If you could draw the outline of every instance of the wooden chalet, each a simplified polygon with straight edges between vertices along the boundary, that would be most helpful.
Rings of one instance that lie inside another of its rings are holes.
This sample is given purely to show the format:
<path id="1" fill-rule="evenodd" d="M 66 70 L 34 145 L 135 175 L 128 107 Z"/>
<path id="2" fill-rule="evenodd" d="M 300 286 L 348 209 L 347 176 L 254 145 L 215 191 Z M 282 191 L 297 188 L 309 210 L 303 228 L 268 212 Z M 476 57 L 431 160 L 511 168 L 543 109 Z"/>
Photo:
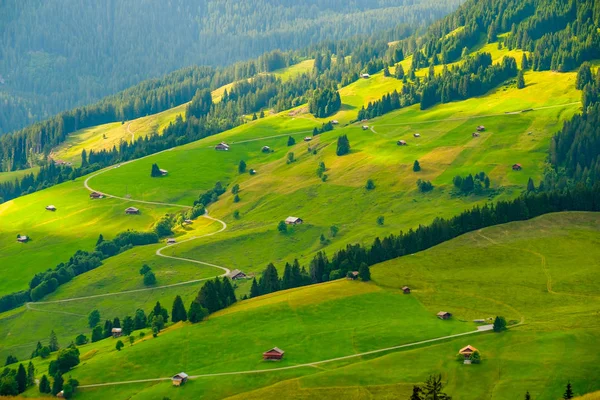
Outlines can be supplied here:
<path id="1" fill-rule="evenodd" d="M 419 138 L 420 136 L 420 134 L 419 133 L 415 133 L 412 135 L 416 138 Z"/>
<path id="2" fill-rule="evenodd" d="M 95 192 L 91 192 L 89 196 L 92 199 L 99 199 L 104 197 L 103 194 L 93 191 Z"/>
<path id="3" fill-rule="evenodd" d="M 175 244 L 176 242 L 177 241 L 173 238 L 168 238 L 166 241 L 167 244 Z"/>
<path id="4" fill-rule="evenodd" d="M 512 165 L 512 170 L 517 171 L 523 170 L 522 169 L 522 168 L 521 164 L 517 163 Z"/>
<path id="5" fill-rule="evenodd" d="M 140 213 L 139 209 L 138 209 L 134 207 L 128 207 L 125 211 L 126 214 L 131 215 L 138 214 Z"/>
<path id="6" fill-rule="evenodd" d="M 347 278 L 349 280 L 354 280 L 358 279 L 358 271 L 350 271 L 349 273 L 348 271 Z"/>
<path id="7" fill-rule="evenodd" d="M 49 205 L 44 208 L 49 211 L 54 211 L 52 212 L 56 211 L 56 207 L 53 205 Z"/>
<path id="8" fill-rule="evenodd" d="M 165 176 L 168 175 L 168 171 L 163 169 L 159 169 L 159 171 L 161 175 L 161 176 Z"/>
<path id="9" fill-rule="evenodd" d="M 17 237 L 17 241 L 21 243 L 24 243 L 28 241 L 29 239 L 29 237 L 25 235 L 20 235 L 18 236 Z"/>
<path id="10" fill-rule="evenodd" d="M 275 347 L 263 353 L 263 360 L 280 360 L 282 359 L 284 355 L 284 351 L 278 348 L 279 347 Z"/>
<path id="11" fill-rule="evenodd" d="M 331 123 L 332 125 L 336 125 L 340 123 L 339 122 L 338 120 L 332 120 Z"/>
<path id="12" fill-rule="evenodd" d="M 404 140 L 398 140 L 397 143 L 398 146 L 406 146 L 407 144 L 408 143 Z"/>
<path id="13" fill-rule="evenodd" d="M 463 355 L 465 358 L 466 359 L 470 358 L 473 353 L 478 352 L 478 349 L 470 345 L 467 345 L 467 346 L 459 350 L 459 354 Z"/>
<path id="14" fill-rule="evenodd" d="M 363 125 L 362 128 L 364 130 L 368 130 L 369 128 L 369 126 L 367 125 Z"/>
<path id="15" fill-rule="evenodd" d="M 480 133 L 476 132 L 473 132 L 472 134 L 472 138 L 473 137 L 475 138 L 480 136 Z"/>
<path id="16" fill-rule="evenodd" d="M 479 126 L 477 126 L 476 130 L 479 132 L 485 131 L 486 127 L 485 129 L 485 126 L 481 125 Z"/>
<path id="17" fill-rule="evenodd" d="M 247 278 L 247 275 L 241 271 L 237 269 L 235 269 L 232 271 L 227 275 L 230 279 L 235 280 L 243 279 Z"/>
<path id="18" fill-rule="evenodd" d="M 452 314 L 448 312 L 445 311 L 441 311 L 437 313 L 437 317 L 443 320 L 446 320 L 451 318 Z"/>
<path id="19" fill-rule="evenodd" d="M 303 222 L 303 220 L 302 219 L 297 217 L 290 216 L 285 219 L 285 223 L 289 225 L 293 225 L 302 224 Z"/>
<path id="20" fill-rule="evenodd" d="M 264 153 L 269 153 L 271 150 L 272 149 L 268 146 L 263 146 L 261 150 Z"/>
<path id="21" fill-rule="evenodd" d="M 363 73 L 359 76 L 362 76 L 360 77 L 364 79 L 368 79 L 370 78 L 370 74 L 366 73 Z"/>
<path id="22" fill-rule="evenodd" d="M 180 372 L 172 377 L 172 385 L 175 386 L 180 386 L 186 383 L 189 377 L 186 373 L 182 372 Z"/>
<path id="23" fill-rule="evenodd" d="M 404 294 L 409 294 L 411 293 L 411 289 L 407 286 L 405 286 L 403 287 L 402 288 Z"/>
<path id="24" fill-rule="evenodd" d="M 112 328 L 111 333 L 113 337 L 113 338 L 117 338 L 122 336 L 122 328 Z"/>
<path id="25" fill-rule="evenodd" d="M 308 136 L 303 139 L 305 142 L 308 142 L 312 140 L 312 137 Z"/>
<path id="26" fill-rule="evenodd" d="M 228 151 L 230 149 L 229 145 L 224 142 L 221 142 L 215 146 L 215 150 L 220 151 Z"/>
<path id="27" fill-rule="evenodd" d="M 189 225 L 193 223 L 194 222 L 190 219 L 185 219 L 184 222 L 184 224 Z"/>

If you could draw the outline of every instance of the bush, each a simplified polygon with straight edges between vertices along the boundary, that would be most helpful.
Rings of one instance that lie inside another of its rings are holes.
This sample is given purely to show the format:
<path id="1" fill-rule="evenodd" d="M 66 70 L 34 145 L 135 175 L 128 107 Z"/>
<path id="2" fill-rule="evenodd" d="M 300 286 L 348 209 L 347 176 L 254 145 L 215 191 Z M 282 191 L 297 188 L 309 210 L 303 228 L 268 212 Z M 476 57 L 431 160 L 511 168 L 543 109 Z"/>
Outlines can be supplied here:
<path id="1" fill-rule="evenodd" d="M 277 228 L 279 232 L 284 233 L 288 232 L 287 231 L 287 223 L 286 225 L 285 221 L 280 221 Z"/>
<path id="2" fill-rule="evenodd" d="M 151 268 L 146 264 L 144 264 L 139 271 L 140 275 L 145 275 L 146 273 L 151 271 Z"/>
<path id="3" fill-rule="evenodd" d="M 75 344 L 79 346 L 86 344 L 88 341 L 88 337 L 83 334 L 79 334 L 75 339 Z"/>
<path id="4" fill-rule="evenodd" d="M 381 226 L 384 225 L 384 216 L 378 216 L 377 219 L 377 224 Z"/>
<path id="5" fill-rule="evenodd" d="M 374 181 L 372 179 L 368 179 L 366 184 L 365 187 L 368 190 L 373 190 L 375 187 Z"/>
<path id="6" fill-rule="evenodd" d="M 417 182 L 417 185 L 420 192 L 428 192 L 432 190 L 434 186 L 432 185 L 430 181 L 427 181 L 419 179 Z"/>
<path id="7" fill-rule="evenodd" d="M 144 285 L 149 286 L 154 285 L 156 282 L 157 281 L 155 276 L 153 272 L 151 271 L 149 271 L 144 274 L 144 276 L 143 281 Z"/>
<path id="8" fill-rule="evenodd" d="M 124 347 L 124 343 L 120 340 L 118 340 L 115 347 L 117 351 L 122 351 L 120 350 Z"/>

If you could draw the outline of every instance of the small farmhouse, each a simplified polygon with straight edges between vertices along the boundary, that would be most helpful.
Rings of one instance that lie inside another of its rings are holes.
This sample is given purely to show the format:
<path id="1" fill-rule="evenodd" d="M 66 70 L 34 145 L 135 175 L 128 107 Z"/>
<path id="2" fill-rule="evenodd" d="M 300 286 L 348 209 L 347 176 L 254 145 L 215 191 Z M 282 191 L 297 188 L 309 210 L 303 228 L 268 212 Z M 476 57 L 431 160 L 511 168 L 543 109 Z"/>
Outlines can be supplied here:
<path id="1" fill-rule="evenodd" d="M 163 169 L 159 169 L 159 171 L 161 175 L 162 176 L 166 176 L 168 173 L 168 171 Z"/>
<path id="2" fill-rule="evenodd" d="M 420 137 L 420 134 L 419 133 L 415 133 L 412 135 L 416 138 Z"/>
<path id="3" fill-rule="evenodd" d="M 99 199 L 104 197 L 103 194 L 102 194 L 98 192 L 91 192 L 89 196 L 90 198 L 95 199 Z"/>
<path id="4" fill-rule="evenodd" d="M 362 77 L 360 78 L 366 79 L 370 78 L 370 74 L 366 73 L 362 73 L 360 76 Z"/>
<path id="5" fill-rule="evenodd" d="M 358 271 L 350 271 L 349 273 L 348 271 L 347 278 L 349 280 L 356 280 L 358 277 Z"/>
<path id="6" fill-rule="evenodd" d="M 362 128 L 364 130 L 368 130 L 369 129 L 368 125 L 363 125 Z"/>
<path id="7" fill-rule="evenodd" d="M 254 169 L 250 169 L 249 172 L 250 175 L 255 175 L 257 171 Z"/>
<path id="8" fill-rule="evenodd" d="M 138 209 L 134 207 L 128 207 L 125 211 L 125 213 L 129 215 L 138 214 L 140 213 L 139 209 Z"/>
<path id="9" fill-rule="evenodd" d="M 302 219 L 297 217 L 290 216 L 286 218 L 285 223 L 289 225 L 293 225 L 302 224 L 303 222 L 303 220 Z"/>
<path id="10" fill-rule="evenodd" d="M 467 345 L 467 346 L 459 350 L 459 355 L 461 355 L 464 359 L 464 364 L 471 364 L 473 356 L 474 353 L 479 353 L 478 349 L 470 345 Z M 479 360 L 473 360 L 476 364 Z"/>
<path id="11" fill-rule="evenodd" d="M 173 238 L 168 238 L 166 241 L 167 244 L 175 244 L 176 242 L 177 241 Z"/>
<path id="12" fill-rule="evenodd" d="M 111 332 L 113 337 L 113 338 L 117 338 L 122 336 L 122 328 L 112 328 Z"/>
<path id="13" fill-rule="evenodd" d="M 241 271 L 237 269 L 235 269 L 232 271 L 227 275 L 230 279 L 235 280 L 243 279 L 247 278 L 247 275 Z"/>
<path id="14" fill-rule="evenodd" d="M 411 289 L 407 286 L 404 286 L 402 289 L 404 294 L 409 294 L 411 293 Z"/>
<path id="15" fill-rule="evenodd" d="M 261 150 L 264 153 L 269 153 L 271 150 L 269 146 L 263 146 Z"/>
<path id="16" fill-rule="evenodd" d="M 304 138 L 304 141 L 307 142 L 311 141 L 312 139 L 313 138 L 308 136 Z"/>
<path id="17" fill-rule="evenodd" d="M 193 223 L 194 222 L 190 219 L 185 219 L 184 222 L 184 224 L 189 225 Z"/>
<path id="18" fill-rule="evenodd" d="M 263 360 L 280 360 L 282 359 L 284 355 L 284 351 L 278 348 L 279 347 L 275 347 L 263 353 Z"/>
<path id="19" fill-rule="evenodd" d="M 331 123 L 332 125 L 336 125 L 340 123 L 339 122 L 338 120 L 332 120 Z"/>
<path id="20" fill-rule="evenodd" d="M 474 137 L 478 137 L 481 135 L 477 132 L 473 132 L 472 135 L 472 137 L 476 138 Z"/>
<path id="21" fill-rule="evenodd" d="M 448 312 L 445 311 L 441 311 L 437 313 L 437 317 L 443 320 L 446 320 L 451 318 L 452 314 Z"/>
<path id="22" fill-rule="evenodd" d="M 64 391 L 62 390 L 56 394 L 56 397 L 59 398 L 64 398 Z"/>
<path id="23" fill-rule="evenodd" d="M 404 140 L 398 140 L 397 143 L 398 146 L 406 146 L 407 144 L 408 143 Z"/>
<path id="24" fill-rule="evenodd" d="M 221 142 L 215 146 L 215 150 L 220 151 L 228 151 L 230 149 L 229 145 L 224 142 Z"/>
<path id="25" fill-rule="evenodd" d="M 172 382 L 173 386 L 180 386 L 186 383 L 188 379 L 188 375 L 186 373 L 182 372 L 180 372 L 172 377 Z"/>
<path id="26" fill-rule="evenodd" d="M 520 164 L 516 163 L 518 164 L 513 164 L 512 166 L 512 170 L 517 171 L 523 170 L 522 169 L 522 168 L 521 164 Z"/>
<path id="27" fill-rule="evenodd" d="M 51 211 L 56 211 L 56 207 L 53 205 L 49 205 L 45 207 L 46 210 Z"/>
<path id="28" fill-rule="evenodd" d="M 25 235 L 20 235 L 18 236 L 17 237 L 17 241 L 21 243 L 24 243 L 28 241 L 29 239 L 29 237 Z"/>
<path id="29" fill-rule="evenodd" d="M 479 126 L 475 129 L 479 132 L 485 131 L 485 126 L 481 125 Z"/>

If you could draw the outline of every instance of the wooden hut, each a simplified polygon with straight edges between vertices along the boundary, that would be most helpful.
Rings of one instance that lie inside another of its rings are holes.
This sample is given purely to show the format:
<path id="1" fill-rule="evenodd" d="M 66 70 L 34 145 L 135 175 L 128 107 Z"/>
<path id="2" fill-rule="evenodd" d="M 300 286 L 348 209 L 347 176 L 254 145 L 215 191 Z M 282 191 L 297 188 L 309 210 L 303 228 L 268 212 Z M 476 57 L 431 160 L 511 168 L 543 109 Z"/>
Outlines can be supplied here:
<path id="1" fill-rule="evenodd" d="M 247 278 L 247 275 L 241 271 L 237 269 L 235 269 L 228 274 L 227 275 L 230 279 L 235 280 L 243 279 Z"/>
<path id="2" fill-rule="evenodd" d="M 173 238 L 168 238 L 166 241 L 167 244 L 175 244 L 176 242 L 177 241 Z"/>
<path id="3" fill-rule="evenodd" d="M 285 219 L 285 223 L 289 225 L 293 225 L 302 224 L 303 222 L 303 220 L 302 219 L 297 217 L 290 216 Z"/>
<path id="4" fill-rule="evenodd" d="M 175 386 L 180 386 L 186 383 L 189 377 L 186 373 L 182 372 L 180 372 L 172 377 L 172 385 Z"/>
<path id="5" fill-rule="evenodd" d="M 89 196 L 92 199 L 99 199 L 104 197 L 103 194 L 93 191 L 95 192 L 91 192 Z"/>
<path id="6" fill-rule="evenodd" d="M 477 126 L 476 130 L 479 132 L 485 131 L 486 127 L 485 129 L 485 126 L 481 125 L 479 126 Z"/>
<path id="7" fill-rule="evenodd" d="M 451 318 L 452 314 L 448 312 L 445 311 L 441 311 L 437 313 L 437 317 L 443 320 L 446 320 Z"/>
<path id="8" fill-rule="evenodd" d="M 338 120 L 332 120 L 331 123 L 332 125 L 336 125 L 340 123 L 339 122 Z"/>
<path id="9" fill-rule="evenodd" d="M 284 351 L 277 347 L 275 347 L 263 353 L 263 360 L 266 360 L 277 361 L 282 359 L 284 355 Z"/>
<path id="10" fill-rule="evenodd" d="M 522 168 L 521 164 L 517 163 L 512 165 L 512 170 L 517 171 L 523 170 L 522 169 Z"/>
<path id="11" fill-rule="evenodd" d="M 44 208 L 49 211 L 54 211 L 52 212 L 56 211 L 56 207 L 53 205 L 49 205 Z"/>
<path id="12" fill-rule="evenodd" d="M 305 142 L 308 142 L 312 140 L 312 137 L 308 136 L 303 139 Z"/>
<path id="13" fill-rule="evenodd" d="M 122 336 L 122 328 L 112 328 L 111 333 L 113 337 L 113 338 L 117 338 Z"/>
<path id="14" fill-rule="evenodd" d="M 398 146 L 406 146 L 407 144 L 408 143 L 404 140 L 398 140 L 397 143 Z"/>
<path id="15" fill-rule="evenodd" d="M 407 286 L 404 286 L 402 289 L 404 294 L 409 294 L 411 293 L 411 289 Z"/>
<path id="16" fill-rule="evenodd" d="M 165 176 L 168 175 L 168 171 L 164 169 L 159 169 L 159 171 L 161 175 L 161 176 Z"/>
<path id="17" fill-rule="evenodd" d="M 420 134 L 419 133 L 415 133 L 412 135 L 416 138 L 419 138 L 420 136 Z"/>
<path id="18" fill-rule="evenodd" d="M 230 149 L 229 145 L 224 142 L 221 142 L 215 146 L 215 150 L 220 151 L 228 151 Z"/>
<path id="19" fill-rule="evenodd" d="M 369 126 L 367 125 L 363 125 L 362 128 L 362 130 L 368 130 L 369 128 Z"/>
<path id="20" fill-rule="evenodd" d="M 129 215 L 138 214 L 140 213 L 139 209 L 138 209 L 134 207 L 128 207 L 125 211 L 125 213 Z"/>
<path id="21" fill-rule="evenodd" d="M 29 237 L 25 235 L 20 235 L 17 237 L 17 241 L 21 243 L 24 243 L 28 241 L 29 239 Z"/>
<path id="22" fill-rule="evenodd" d="M 477 132 L 473 132 L 472 135 L 473 138 L 479 137 L 480 135 L 481 134 Z"/>
<path id="23" fill-rule="evenodd" d="M 269 153 L 271 150 L 269 146 L 263 146 L 261 150 L 264 153 Z"/>

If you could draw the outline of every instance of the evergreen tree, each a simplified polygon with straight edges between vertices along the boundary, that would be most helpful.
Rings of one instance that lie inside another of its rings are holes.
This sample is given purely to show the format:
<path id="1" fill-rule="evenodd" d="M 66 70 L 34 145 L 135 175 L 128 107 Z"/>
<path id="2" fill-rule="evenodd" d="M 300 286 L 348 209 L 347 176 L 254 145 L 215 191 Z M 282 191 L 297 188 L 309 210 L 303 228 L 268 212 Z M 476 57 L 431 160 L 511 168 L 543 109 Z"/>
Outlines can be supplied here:
<path id="1" fill-rule="evenodd" d="M 17 371 L 16 377 L 15 377 L 17 384 L 18 389 L 18 393 L 22 393 L 26 390 L 27 386 L 27 373 L 23 364 L 19 364 Z"/>
<path id="2" fill-rule="evenodd" d="M 292 266 L 288 263 L 286 263 L 283 276 L 281 280 L 281 284 L 280 286 L 282 290 L 293 288 L 294 286 L 293 278 L 292 273 Z"/>
<path id="3" fill-rule="evenodd" d="M 291 146 L 295 145 L 295 139 L 291 136 L 288 137 L 287 146 Z"/>
<path id="4" fill-rule="evenodd" d="M 420 164 L 417 159 L 416 161 L 415 159 L 413 166 L 413 171 L 416 172 L 417 172 L 421 170 Z"/>
<path id="5" fill-rule="evenodd" d="M 238 168 L 238 172 L 241 174 L 246 172 L 246 168 L 247 168 L 246 164 L 244 160 L 241 160 L 239 163 Z"/>
<path id="6" fill-rule="evenodd" d="M 5 365 L 6 366 L 13 364 L 17 362 L 18 362 L 18 360 L 15 356 L 11 355 L 9 355 L 6 360 Z"/>
<path id="7" fill-rule="evenodd" d="M 112 327 L 113 329 L 112 321 L 110 320 L 106 320 L 104 325 L 103 332 L 103 338 L 107 338 L 111 336 L 112 336 Z"/>
<path id="8" fill-rule="evenodd" d="M 501 316 L 497 316 L 494 321 L 493 326 L 494 333 L 495 332 L 500 332 L 507 329 L 506 326 L 507 325 L 506 322 L 505 318 Z"/>
<path id="9" fill-rule="evenodd" d="M 54 381 L 53 381 L 51 393 L 55 396 L 63 389 L 64 380 L 61 374 L 56 374 L 54 377 Z"/>
<path id="10" fill-rule="evenodd" d="M 286 233 L 287 231 L 287 223 L 286 225 L 285 221 L 280 221 L 278 224 L 278 231 L 282 233 Z"/>
<path id="11" fill-rule="evenodd" d="M 131 334 L 133 332 L 134 328 L 134 322 L 132 317 L 130 316 L 125 316 L 123 320 L 122 329 L 122 333 L 127 336 Z"/>
<path id="12" fill-rule="evenodd" d="M 419 386 L 415 385 L 414 384 L 412 393 L 409 399 L 410 400 L 423 400 L 423 397 L 421 396 L 423 392 L 421 388 Z"/>
<path id="13" fill-rule="evenodd" d="M 81 167 L 84 168 L 88 166 L 87 154 L 85 149 L 83 149 L 81 155 Z"/>
<path id="14" fill-rule="evenodd" d="M 522 89 L 525 88 L 525 82 L 522 70 L 520 70 L 517 75 L 517 87 L 518 89 Z"/>
<path id="15" fill-rule="evenodd" d="M 96 243 L 96 247 L 101 244 L 104 240 L 103 236 L 101 233 L 98 238 Z"/>
<path id="16" fill-rule="evenodd" d="M 362 281 L 367 282 L 371 280 L 370 270 L 369 266 L 365 263 L 361 263 L 361 264 L 358 271 L 359 273 L 359 277 Z"/>
<path id="17" fill-rule="evenodd" d="M 574 398 L 574 395 L 570 381 L 568 381 L 565 392 L 563 395 L 563 399 L 570 399 Z"/>
<path id="18" fill-rule="evenodd" d="M 395 78 L 399 80 L 400 80 L 404 79 L 405 75 L 405 72 L 403 67 L 402 64 L 398 63 L 396 66 L 395 71 Z"/>
<path id="19" fill-rule="evenodd" d="M 48 377 L 44 374 L 40 380 L 39 387 L 39 392 L 42 393 L 47 394 L 52 392 L 50 384 Z"/>
<path id="20" fill-rule="evenodd" d="M 208 314 L 208 310 L 207 310 L 201 306 L 198 302 L 194 301 L 193 301 L 190 306 L 188 313 L 188 320 L 192 323 L 196 323 L 202 321 Z"/>
<path id="21" fill-rule="evenodd" d="M 525 400 L 531 400 L 531 397 L 528 391 L 527 391 L 525 395 Z"/>
<path id="22" fill-rule="evenodd" d="M 576 85 L 576 89 L 583 90 L 585 86 L 593 81 L 593 78 L 591 69 L 590 64 L 586 62 L 581 65 L 579 69 L 577 74 Z"/>
<path id="23" fill-rule="evenodd" d="M 120 350 L 124 347 L 124 343 L 120 340 L 118 340 L 115 347 L 117 351 L 122 351 Z"/>
<path id="24" fill-rule="evenodd" d="M 261 110 L 260 113 L 259 118 L 261 118 L 261 119 L 265 117 L 265 115 L 264 110 Z"/>
<path id="25" fill-rule="evenodd" d="M 57 351 L 59 348 L 60 347 L 58 341 L 57 337 L 54 331 L 52 330 L 50 335 L 48 347 L 50 348 L 51 352 Z"/>
<path id="26" fill-rule="evenodd" d="M 253 113 L 252 120 L 253 121 L 257 120 L 258 118 L 256 113 Z"/>
<path id="27" fill-rule="evenodd" d="M 121 328 L 121 326 L 120 319 L 117 317 L 116 316 L 113 320 L 112 324 L 113 328 Z"/>
<path id="28" fill-rule="evenodd" d="M 338 137 L 336 155 L 341 156 L 347 154 L 350 152 L 350 144 L 347 135 L 342 135 Z"/>
<path id="29" fill-rule="evenodd" d="M 526 53 L 523 53 L 522 59 L 521 62 L 521 69 L 524 71 L 529 69 L 529 62 Z"/>
<path id="30" fill-rule="evenodd" d="M 134 318 L 134 329 L 137 330 L 145 328 L 147 325 L 147 318 L 144 311 L 140 309 L 137 309 Z"/>
<path id="31" fill-rule="evenodd" d="M 174 323 L 181 321 L 186 321 L 187 319 L 187 313 L 185 309 L 184 304 L 180 296 L 178 295 L 177 295 L 174 300 L 172 308 L 171 318 Z"/>
<path id="32" fill-rule="evenodd" d="M 386 65 L 384 69 L 384 77 L 389 77 L 391 76 L 390 73 L 388 66 Z"/>
<path id="33" fill-rule="evenodd" d="M 260 296 L 260 291 L 256 278 L 253 278 L 253 279 L 250 291 L 250 298 L 254 298 L 255 297 Z"/>
<path id="34" fill-rule="evenodd" d="M 260 292 L 262 295 L 267 294 L 275 292 L 280 289 L 279 283 L 279 279 L 277 270 L 273 264 L 269 263 L 265 270 L 263 271 L 259 282 Z"/>
<path id="35" fill-rule="evenodd" d="M 535 192 L 536 188 L 535 189 L 535 185 L 532 179 L 533 178 L 529 178 L 527 185 L 527 192 Z"/>
<path id="36" fill-rule="evenodd" d="M 374 181 L 372 179 L 368 179 L 366 184 L 365 187 L 368 190 L 373 190 L 375 187 Z"/>
<path id="37" fill-rule="evenodd" d="M 92 343 L 96 342 L 103 339 L 104 338 L 103 334 L 103 330 L 101 326 L 97 325 L 92 331 L 92 334 L 91 339 Z"/>
<path id="38" fill-rule="evenodd" d="M 155 163 L 153 163 L 151 169 L 151 177 L 158 177 L 162 176 L 159 166 Z"/>
<path id="39" fill-rule="evenodd" d="M 230 305 L 234 304 L 237 300 L 233 286 L 232 287 L 231 282 L 228 278 L 224 277 L 222 282 L 221 291 L 221 296 L 223 300 L 222 300 L 224 307 L 230 306 Z"/>
<path id="40" fill-rule="evenodd" d="M 30 386 L 34 385 L 35 381 L 35 368 L 34 364 L 30 361 L 27 368 L 27 386 Z"/>
<path id="41" fill-rule="evenodd" d="M 423 391 L 425 395 L 425 399 L 438 400 L 451 400 L 451 397 L 442 392 L 443 386 L 441 379 L 441 375 L 431 375 L 427 380 Z"/>

